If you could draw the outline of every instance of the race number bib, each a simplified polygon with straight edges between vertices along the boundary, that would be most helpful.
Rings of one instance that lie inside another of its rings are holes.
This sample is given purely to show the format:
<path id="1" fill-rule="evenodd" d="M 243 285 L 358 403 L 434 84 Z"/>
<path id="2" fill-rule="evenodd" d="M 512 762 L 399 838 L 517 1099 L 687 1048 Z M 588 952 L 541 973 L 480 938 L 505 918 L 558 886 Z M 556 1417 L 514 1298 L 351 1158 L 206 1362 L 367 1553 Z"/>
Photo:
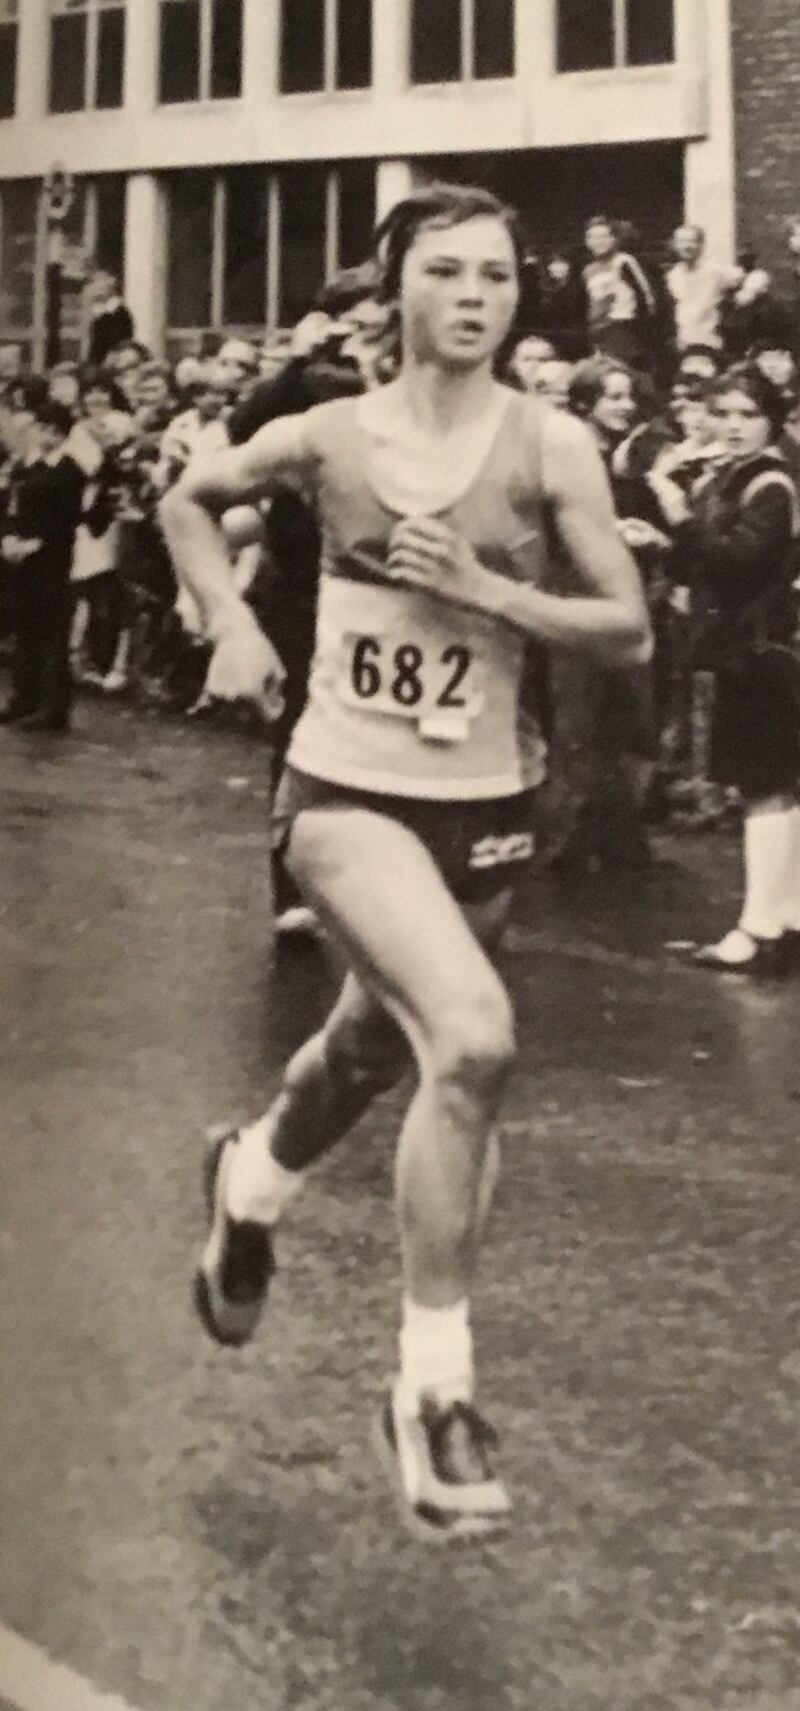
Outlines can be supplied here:
<path id="1" fill-rule="evenodd" d="M 464 641 L 411 637 L 400 630 L 385 634 L 347 632 L 343 639 L 343 657 L 338 689 L 340 699 L 350 707 L 416 722 L 422 739 L 449 743 L 463 741 L 469 737 L 470 724 L 484 705 L 484 665 L 478 650 Z"/>

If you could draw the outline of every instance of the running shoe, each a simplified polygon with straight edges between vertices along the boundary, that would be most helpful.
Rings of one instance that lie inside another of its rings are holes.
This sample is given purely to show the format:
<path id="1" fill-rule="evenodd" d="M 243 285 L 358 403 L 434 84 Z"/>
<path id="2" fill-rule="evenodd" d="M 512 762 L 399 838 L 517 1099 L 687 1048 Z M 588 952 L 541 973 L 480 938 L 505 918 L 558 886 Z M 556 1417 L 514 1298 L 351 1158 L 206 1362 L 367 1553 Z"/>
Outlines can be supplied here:
<path id="1" fill-rule="evenodd" d="M 394 1490 L 404 1524 L 417 1537 L 432 1542 L 483 1536 L 501 1529 L 510 1512 L 509 1495 L 493 1471 L 492 1454 L 497 1448 L 497 1434 L 470 1403 L 459 1401 L 444 1407 L 431 1397 L 422 1398 L 417 1414 L 409 1415 L 399 1405 L 395 1389 L 388 1396 L 376 1425 L 376 1450 Z"/>
<path id="2" fill-rule="evenodd" d="M 237 1128 L 210 1135 L 204 1169 L 204 1184 L 209 1224 L 209 1234 L 194 1281 L 194 1303 L 202 1323 L 212 1338 L 225 1346 L 240 1347 L 253 1336 L 264 1305 L 275 1263 L 270 1231 L 264 1224 L 233 1219 L 226 1209 L 226 1186 L 234 1148 L 240 1139 Z"/>

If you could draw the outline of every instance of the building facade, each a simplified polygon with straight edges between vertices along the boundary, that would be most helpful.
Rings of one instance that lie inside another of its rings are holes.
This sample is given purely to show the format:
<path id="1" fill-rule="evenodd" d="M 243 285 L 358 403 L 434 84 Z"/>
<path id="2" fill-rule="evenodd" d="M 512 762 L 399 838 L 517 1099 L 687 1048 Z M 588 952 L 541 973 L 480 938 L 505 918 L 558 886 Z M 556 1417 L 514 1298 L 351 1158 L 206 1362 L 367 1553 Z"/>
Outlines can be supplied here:
<path id="1" fill-rule="evenodd" d="M 730 8 L 746 0 L 0 0 L 0 338 L 23 340 L 38 360 L 44 347 L 48 175 L 64 171 L 73 179 L 63 229 L 65 346 L 79 347 L 81 282 L 92 263 L 119 274 L 141 338 L 157 350 L 185 347 L 203 331 L 289 325 L 308 306 L 324 276 L 366 254 L 373 223 L 414 181 L 437 175 L 487 184 L 518 206 L 535 246 L 574 244 L 588 215 L 603 210 L 633 220 L 653 248 L 683 214 L 707 227 L 712 252 L 729 259 L 736 232 Z M 791 11 L 795 0 L 760 0 L 764 9 Z"/>
<path id="2" fill-rule="evenodd" d="M 786 240 L 788 223 L 800 217 L 800 127 L 796 111 L 800 80 L 800 7 L 792 0 L 735 0 L 733 11 L 733 51 L 738 223 L 741 242 L 748 244 L 773 273 L 782 292 L 787 295 L 793 280 Z"/>

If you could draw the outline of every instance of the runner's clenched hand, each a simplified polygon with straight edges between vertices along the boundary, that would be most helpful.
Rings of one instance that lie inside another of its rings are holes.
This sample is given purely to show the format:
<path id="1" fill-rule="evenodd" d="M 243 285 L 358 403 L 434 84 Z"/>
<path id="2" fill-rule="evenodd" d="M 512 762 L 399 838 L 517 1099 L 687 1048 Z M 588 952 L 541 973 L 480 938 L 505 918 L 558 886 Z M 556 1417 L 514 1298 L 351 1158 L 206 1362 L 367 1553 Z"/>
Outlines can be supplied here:
<path id="1" fill-rule="evenodd" d="M 426 590 L 454 603 L 482 610 L 487 602 L 482 597 L 487 574 L 468 542 L 447 524 L 436 518 L 424 517 L 406 518 L 396 526 L 390 537 L 387 568 L 390 578 L 397 583 Z"/>

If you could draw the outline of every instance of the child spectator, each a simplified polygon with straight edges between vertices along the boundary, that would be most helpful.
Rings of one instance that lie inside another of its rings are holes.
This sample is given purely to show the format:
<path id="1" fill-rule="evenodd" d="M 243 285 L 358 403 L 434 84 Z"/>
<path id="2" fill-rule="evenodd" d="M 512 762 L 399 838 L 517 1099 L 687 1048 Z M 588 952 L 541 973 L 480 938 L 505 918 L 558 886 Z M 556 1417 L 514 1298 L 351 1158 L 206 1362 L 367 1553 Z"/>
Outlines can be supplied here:
<path id="1" fill-rule="evenodd" d="M 76 674 L 83 682 L 102 687 L 119 687 L 108 681 L 114 669 L 122 622 L 122 592 L 118 572 L 119 533 L 118 514 L 118 492 L 120 484 L 119 449 L 132 434 L 132 417 L 115 408 L 116 388 L 102 373 L 90 373 L 84 380 L 81 401 L 81 416 L 70 437 L 69 448 L 87 478 L 81 520 L 76 533 L 71 575 L 76 604 L 71 643 Z"/>
<path id="2" fill-rule="evenodd" d="M 64 450 L 72 422 L 68 411 L 35 388 L 20 387 L 12 404 L 21 455 L 12 463 L 2 545 L 3 556 L 10 569 L 10 604 L 14 647 L 11 699 L 0 713 L 0 722 L 38 731 L 66 731 L 69 725 L 72 689 L 69 659 L 71 604 L 69 575 L 74 539 L 80 516 L 83 485 L 83 474 Z"/>

